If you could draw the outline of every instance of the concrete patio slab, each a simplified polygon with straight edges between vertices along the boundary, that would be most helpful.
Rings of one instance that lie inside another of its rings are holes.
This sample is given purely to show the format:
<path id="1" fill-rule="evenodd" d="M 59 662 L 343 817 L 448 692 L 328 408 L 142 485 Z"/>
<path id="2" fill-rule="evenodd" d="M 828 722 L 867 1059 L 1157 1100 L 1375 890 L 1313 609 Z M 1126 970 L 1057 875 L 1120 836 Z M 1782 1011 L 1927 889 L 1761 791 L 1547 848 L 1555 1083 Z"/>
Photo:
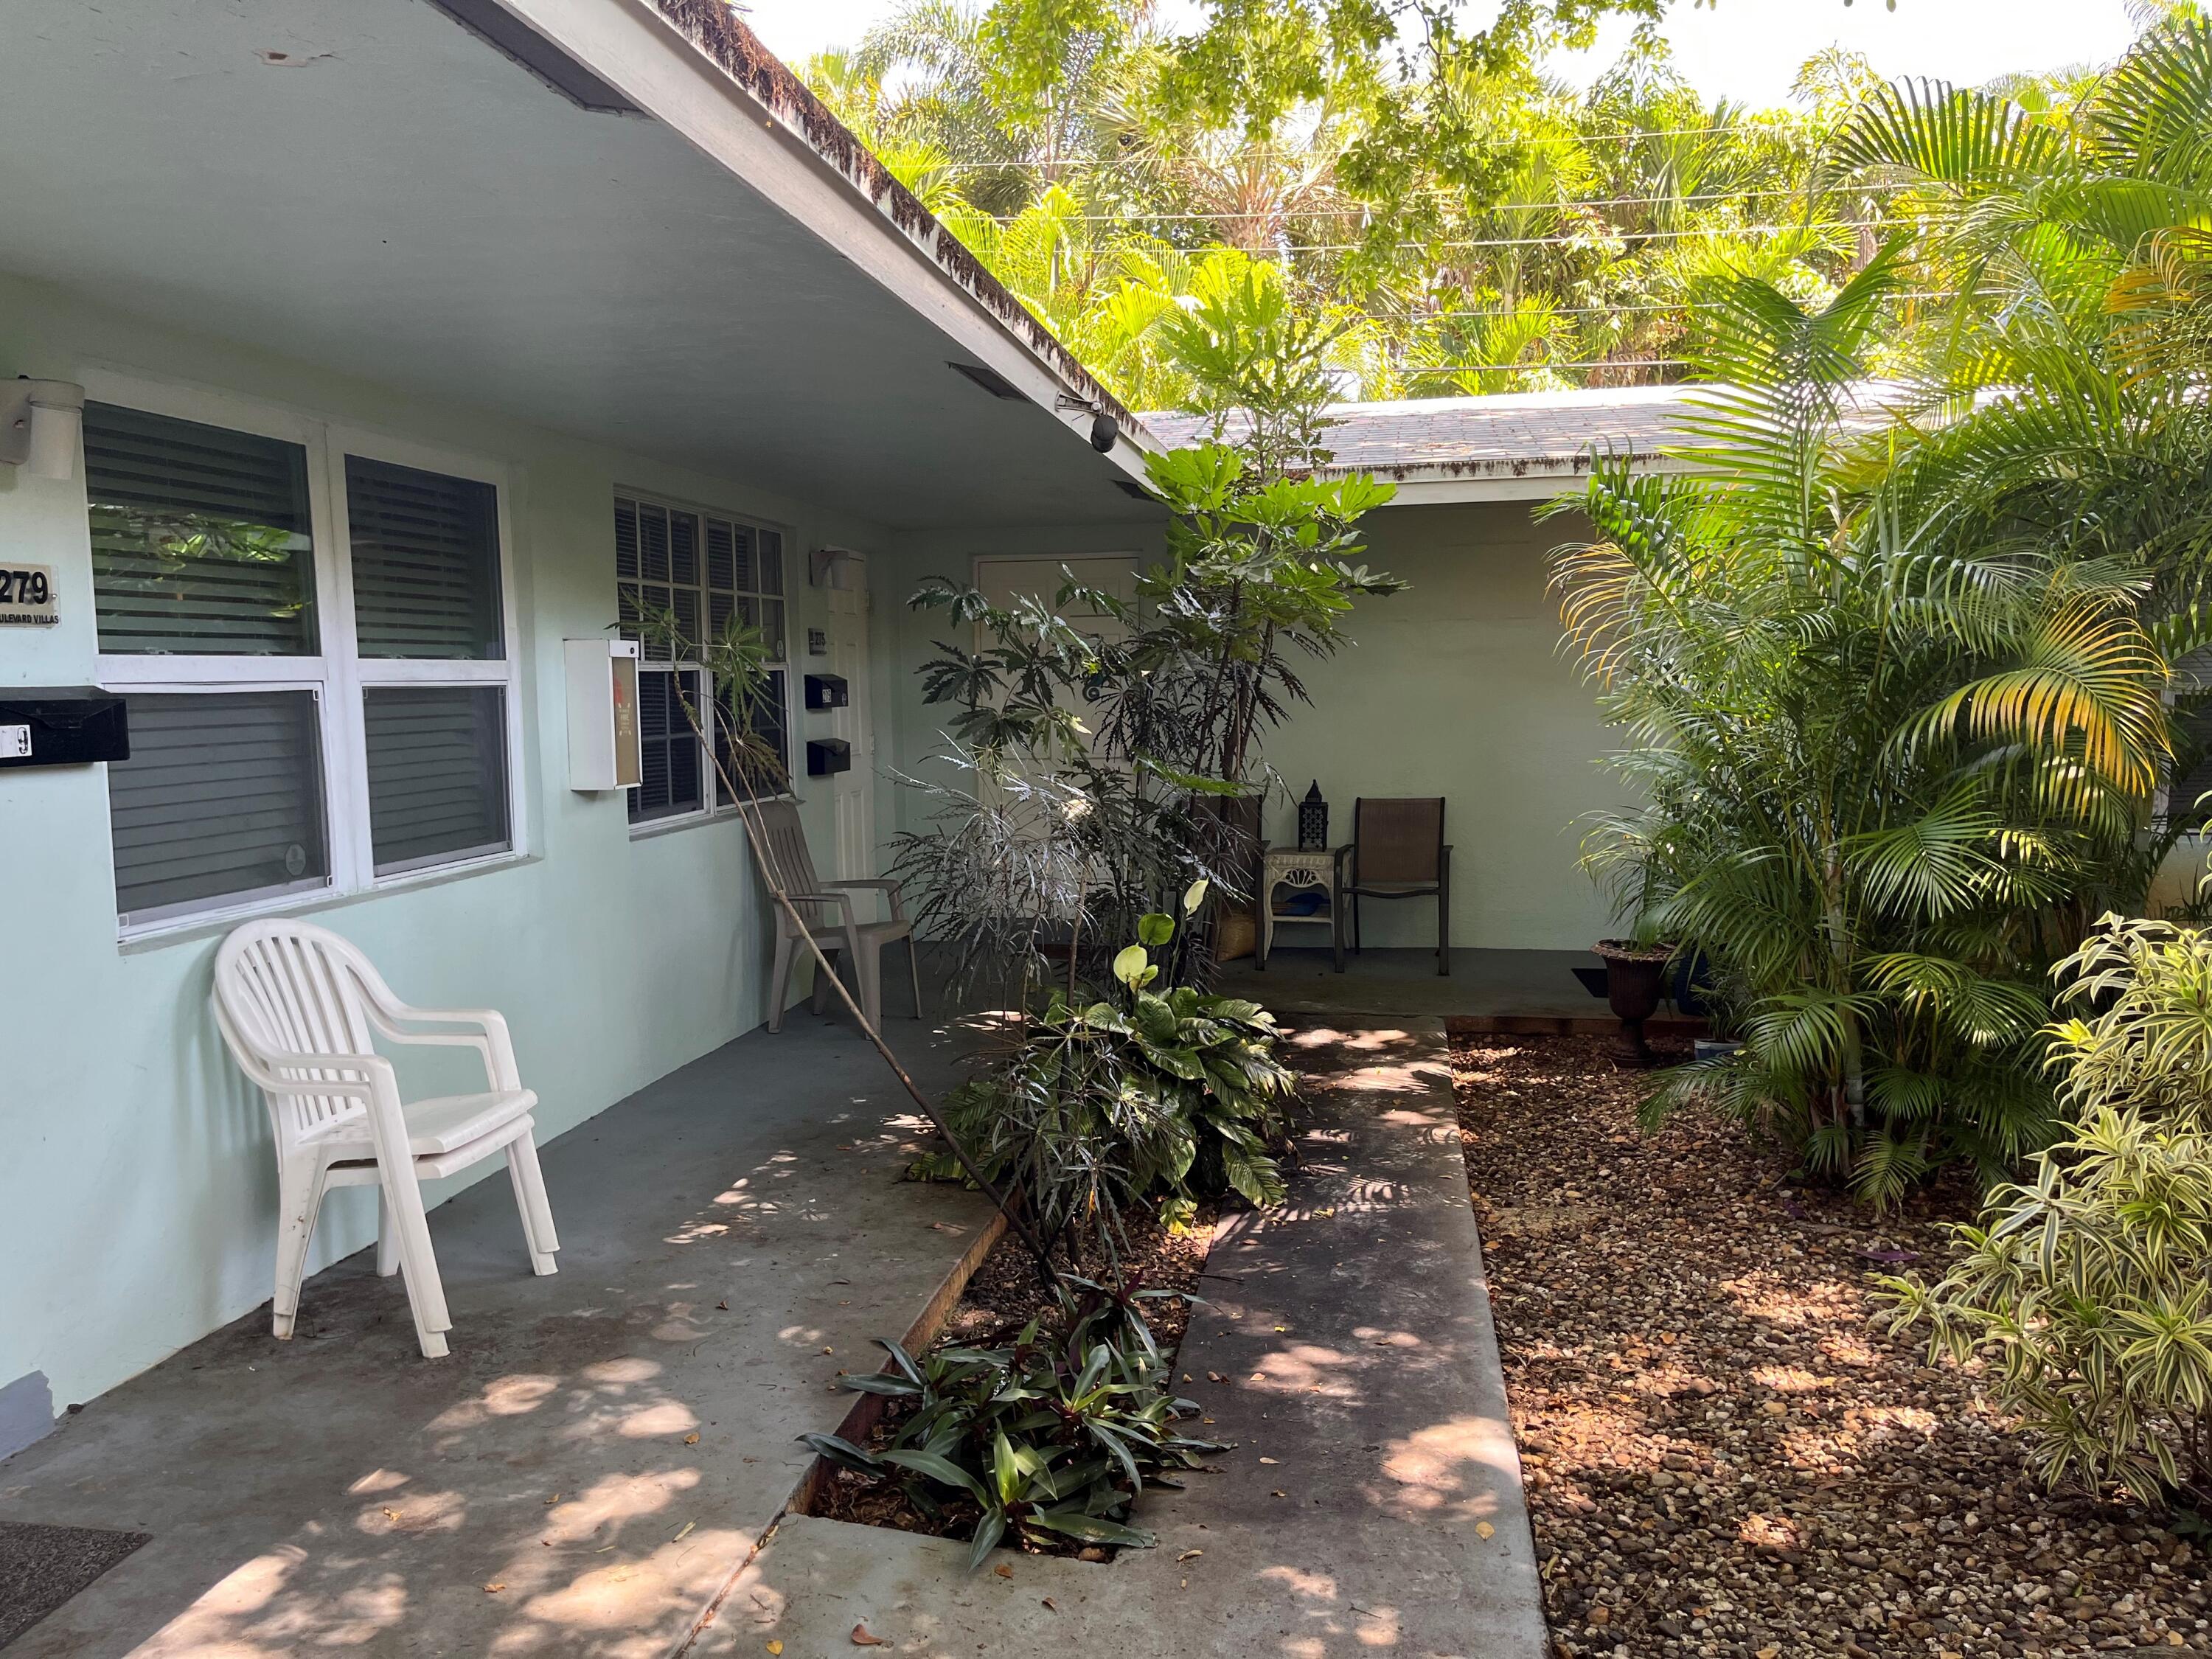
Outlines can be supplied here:
<path id="1" fill-rule="evenodd" d="M 1279 945 L 1261 971 L 1249 957 L 1223 965 L 1219 989 L 1261 1000 L 1279 1016 L 1349 1018 L 1360 1016 L 1508 1016 L 1602 1018 L 1612 1023 L 1604 1001 L 1593 996 L 1574 978 L 1573 968 L 1601 966 L 1598 957 L 1588 951 L 1481 949 L 1454 950 L 1449 975 L 1438 975 L 1433 951 L 1376 948 L 1348 957 L 1346 972 L 1336 974 L 1328 948 Z"/>
<path id="2" fill-rule="evenodd" d="M 398 1281 L 378 1279 L 365 1252 L 308 1282 L 296 1340 L 272 1340 L 264 1308 L 97 1400 L 0 1468 L 0 1519 L 143 1531 L 152 1540 L 11 1644 L 7 1659 L 258 1659 L 332 1650 L 362 1656 L 658 1659 L 679 1647 L 779 1512 L 809 1460 L 796 1435 L 835 1426 L 848 1400 L 833 1387 L 839 1367 L 875 1364 L 868 1338 L 905 1330 L 993 1218 L 975 1195 L 898 1180 L 915 1145 L 904 1094 L 849 1024 L 794 1012 L 781 1036 L 749 1035 L 665 1079 L 546 1146 L 543 1161 L 563 1246 L 556 1277 L 532 1278 L 506 1181 L 482 1182 L 432 1213 L 432 1229 L 454 1321 L 450 1358 L 421 1359 Z M 890 1035 L 926 1088 L 951 1082 L 957 1034 L 894 1019 Z"/>
<path id="3" fill-rule="evenodd" d="M 857 1624 L 896 1654 L 951 1659 L 1082 1650 L 1224 1659 L 1395 1654 L 1412 1659 L 1543 1659 L 1548 1641 L 1453 1104 L 1443 1025 L 1425 1020 L 1395 1029 L 1302 1030 L 1293 1039 L 1312 1111 L 1301 1142 L 1307 1163 L 1279 1210 L 1232 1218 L 1218 1234 L 1179 1366 L 1213 1423 L 1203 1431 L 1239 1443 L 1185 1492 L 1149 1494 L 1139 1516 L 1162 1540 L 1105 1565 L 999 1553 L 1012 1576 L 965 1571 L 966 1545 L 803 1516 L 785 1520 L 692 1648 L 698 1659 L 762 1654 L 774 1640 L 787 1659 L 850 1652 Z"/>

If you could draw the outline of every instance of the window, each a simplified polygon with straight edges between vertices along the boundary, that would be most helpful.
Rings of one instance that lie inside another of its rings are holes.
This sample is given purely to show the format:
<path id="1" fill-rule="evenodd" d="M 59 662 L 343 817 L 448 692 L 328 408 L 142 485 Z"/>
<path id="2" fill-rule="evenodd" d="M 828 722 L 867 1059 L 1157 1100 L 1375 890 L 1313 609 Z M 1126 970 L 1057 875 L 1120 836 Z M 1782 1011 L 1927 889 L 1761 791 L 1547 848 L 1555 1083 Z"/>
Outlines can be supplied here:
<path id="1" fill-rule="evenodd" d="M 146 695 L 130 699 L 131 759 L 110 769 L 111 806 L 118 911 L 126 923 L 143 924 L 195 909 L 211 899 L 244 900 L 319 888 L 329 881 L 316 696 L 301 690 L 209 695 Z"/>
<path id="2" fill-rule="evenodd" d="M 513 668 L 507 655 L 497 486 L 411 456 L 404 464 L 312 422 L 228 416 L 220 423 L 94 400 L 83 416 L 87 486 L 102 682 L 127 696 L 132 758 L 108 768 L 118 922 L 131 933 L 328 892 L 360 890 L 390 878 L 514 851 Z"/>
<path id="3" fill-rule="evenodd" d="M 134 410 L 94 404 L 86 409 L 83 430 L 100 649 L 103 652 L 313 656 L 318 650 L 307 450 L 301 445 Z"/>
<path id="4" fill-rule="evenodd" d="M 647 640 L 640 681 L 642 784 L 629 793 L 629 815 L 634 824 L 678 818 L 736 804 L 724 772 L 743 789 L 764 793 L 787 788 L 787 675 L 782 665 L 770 669 L 764 692 L 743 724 L 754 741 L 740 744 L 732 740 L 740 726 L 727 684 L 708 688 L 696 659 L 696 642 L 720 637 L 733 622 L 762 630 L 770 658 L 780 665 L 787 654 L 782 532 L 733 519 L 623 495 L 615 502 L 615 544 L 619 622 L 624 638 Z M 715 765 L 711 763 L 692 715 L 706 720 L 711 708 Z M 665 648 L 669 632 L 688 645 Z"/>

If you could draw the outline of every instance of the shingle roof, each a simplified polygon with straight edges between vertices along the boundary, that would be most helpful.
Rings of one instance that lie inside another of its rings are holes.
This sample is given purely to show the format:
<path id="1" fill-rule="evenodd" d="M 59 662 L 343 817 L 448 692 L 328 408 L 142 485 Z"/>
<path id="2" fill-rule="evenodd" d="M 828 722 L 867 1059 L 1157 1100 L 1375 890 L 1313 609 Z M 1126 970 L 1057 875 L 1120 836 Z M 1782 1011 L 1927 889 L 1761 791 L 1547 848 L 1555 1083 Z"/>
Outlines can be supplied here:
<path id="1" fill-rule="evenodd" d="M 1329 472 L 1365 471 L 1391 479 L 1508 477 L 1586 471 L 1592 450 L 1654 459 L 1662 447 L 1683 441 L 1680 420 L 1688 409 L 1689 387 L 1660 386 L 1340 404 L 1328 410 L 1334 424 L 1323 441 L 1335 454 Z M 1139 417 L 1164 446 L 1175 447 L 1204 438 L 1211 426 L 1206 416 L 1176 413 L 1149 413 Z"/>

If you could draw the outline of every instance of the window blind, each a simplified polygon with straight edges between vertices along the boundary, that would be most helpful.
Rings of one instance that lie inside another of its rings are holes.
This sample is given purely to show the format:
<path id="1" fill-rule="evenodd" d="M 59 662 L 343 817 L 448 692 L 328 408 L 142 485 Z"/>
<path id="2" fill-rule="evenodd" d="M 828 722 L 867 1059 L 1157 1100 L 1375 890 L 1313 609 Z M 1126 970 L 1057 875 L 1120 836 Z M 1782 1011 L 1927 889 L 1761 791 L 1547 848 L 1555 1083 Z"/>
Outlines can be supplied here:
<path id="1" fill-rule="evenodd" d="M 93 402 L 83 411 L 83 434 L 99 641 L 102 652 L 308 655 L 317 654 L 313 566 L 306 451 L 300 445 Z"/>
<path id="2" fill-rule="evenodd" d="M 107 767 L 118 914 L 125 925 L 185 908 L 325 884 L 330 874 L 323 825 L 316 701 L 310 691 L 132 696 L 128 700 L 131 757 Z"/>
<path id="3" fill-rule="evenodd" d="M 359 654 L 368 658 L 497 659 L 504 656 L 499 572 L 496 491 L 489 484 L 349 455 L 346 459 L 347 510 Z"/>
<path id="4" fill-rule="evenodd" d="M 701 676 L 696 671 L 650 671 L 639 675 L 639 712 L 641 745 L 641 787 L 630 792 L 629 817 L 635 823 L 701 810 L 703 805 L 701 744 L 686 714 L 682 697 L 698 698 Z"/>
<path id="5" fill-rule="evenodd" d="M 368 689 L 365 695 L 365 718 L 374 867 L 379 876 L 510 848 L 504 693 L 499 687 L 408 687 Z"/>

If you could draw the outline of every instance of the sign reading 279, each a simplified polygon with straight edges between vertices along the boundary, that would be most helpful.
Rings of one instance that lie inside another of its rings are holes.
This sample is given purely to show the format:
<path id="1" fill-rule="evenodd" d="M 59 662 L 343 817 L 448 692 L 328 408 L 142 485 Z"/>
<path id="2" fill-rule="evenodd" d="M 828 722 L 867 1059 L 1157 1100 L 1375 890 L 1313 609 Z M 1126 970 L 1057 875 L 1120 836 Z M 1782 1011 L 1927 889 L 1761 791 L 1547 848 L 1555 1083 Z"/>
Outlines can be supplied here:
<path id="1" fill-rule="evenodd" d="M 0 564 L 0 625 L 51 625 L 58 622 L 55 599 L 55 580 L 51 567 Z"/>

